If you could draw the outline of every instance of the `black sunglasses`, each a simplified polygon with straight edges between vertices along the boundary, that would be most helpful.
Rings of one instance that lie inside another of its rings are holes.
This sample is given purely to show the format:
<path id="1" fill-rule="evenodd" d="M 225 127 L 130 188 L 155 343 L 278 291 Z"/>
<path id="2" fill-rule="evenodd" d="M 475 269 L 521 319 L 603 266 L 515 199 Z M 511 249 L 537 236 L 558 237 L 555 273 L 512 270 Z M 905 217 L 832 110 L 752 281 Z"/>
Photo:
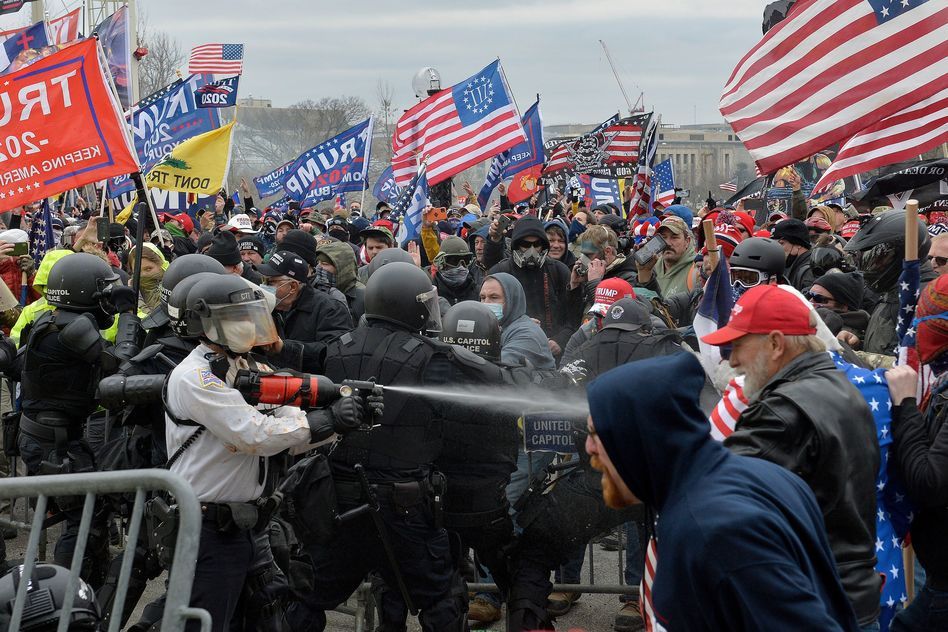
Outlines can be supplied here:
<path id="1" fill-rule="evenodd" d="M 933 256 L 929 255 L 928 259 L 933 262 L 936 266 L 941 267 L 945 266 L 948 262 L 948 257 Z"/>
<path id="2" fill-rule="evenodd" d="M 829 297 L 818 294 L 811 292 L 807 292 L 807 298 L 812 302 L 818 304 L 824 304 L 830 302 L 835 302 L 835 300 Z"/>

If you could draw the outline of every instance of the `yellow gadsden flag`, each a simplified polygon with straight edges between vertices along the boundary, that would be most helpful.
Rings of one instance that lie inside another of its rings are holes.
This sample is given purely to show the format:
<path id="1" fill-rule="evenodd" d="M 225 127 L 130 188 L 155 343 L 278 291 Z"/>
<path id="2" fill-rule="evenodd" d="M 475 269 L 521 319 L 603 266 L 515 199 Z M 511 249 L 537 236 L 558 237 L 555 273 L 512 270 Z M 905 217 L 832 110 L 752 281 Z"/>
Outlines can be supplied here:
<path id="1" fill-rule="evenodd" d="M 231 142 L 235 121 L 216 129 L 190 138 L 173 148 L 171 152 L 154 165 L 146 177 L 148 186 L 171 191 L 192 192 L 208 195 L 216 194 L 222 187 L 228 171 L 231 152 Z"/>

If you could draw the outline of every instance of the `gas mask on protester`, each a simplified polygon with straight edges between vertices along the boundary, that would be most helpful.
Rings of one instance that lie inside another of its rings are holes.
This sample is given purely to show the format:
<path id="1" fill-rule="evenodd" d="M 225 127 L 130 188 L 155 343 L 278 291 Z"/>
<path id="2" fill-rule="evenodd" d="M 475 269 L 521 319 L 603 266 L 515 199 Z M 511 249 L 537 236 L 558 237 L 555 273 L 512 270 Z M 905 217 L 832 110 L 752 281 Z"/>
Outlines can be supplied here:
<path id="1" fill-rule="evenodd" d="M 537 269 L 542 267 L 549 250 L 539 246 L 521 247 L 513 249 L 512 256 L 514 264 L 521 268 L 532 269 Z"/>

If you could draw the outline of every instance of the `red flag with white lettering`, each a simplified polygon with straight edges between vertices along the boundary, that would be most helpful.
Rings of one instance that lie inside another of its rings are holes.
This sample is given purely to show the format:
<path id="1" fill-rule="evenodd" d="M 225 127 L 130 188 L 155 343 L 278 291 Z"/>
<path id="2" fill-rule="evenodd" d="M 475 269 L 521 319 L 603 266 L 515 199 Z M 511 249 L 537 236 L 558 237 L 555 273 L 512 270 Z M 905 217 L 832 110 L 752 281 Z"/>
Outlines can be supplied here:
<path id="1" fill-rule="evenodd" d="M 106 178 L 138 171 L 139 167 L 128 140 L 124 120 L 100 66 L 96 40 L 90 39 L 69 47 L 16 72 L 0 78 L 0 212 Z"/>

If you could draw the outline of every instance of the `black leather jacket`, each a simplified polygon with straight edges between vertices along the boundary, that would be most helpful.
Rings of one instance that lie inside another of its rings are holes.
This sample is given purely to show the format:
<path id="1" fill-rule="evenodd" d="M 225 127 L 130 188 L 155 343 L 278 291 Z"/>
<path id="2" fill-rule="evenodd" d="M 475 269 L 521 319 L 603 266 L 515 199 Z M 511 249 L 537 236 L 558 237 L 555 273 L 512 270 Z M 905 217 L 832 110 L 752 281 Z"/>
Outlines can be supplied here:
<path id="1" fill-rule="evenodd" d="M 875 481 L 880 459 L 875 424 L 864 398 L 826 353 L 807 352 L 792 360 L 767 383 L 755 401 L 739 417 L 735 431 L 725 442 L 725 446 L 738 454 L 765 459 L 780 465 L 800 476 L 811 488 L 820 506 L 841 581 L 862 626 L 873 621 L 879 616 L 880 577 L 875 570 L 875 516 L 876 506 Z"/>

